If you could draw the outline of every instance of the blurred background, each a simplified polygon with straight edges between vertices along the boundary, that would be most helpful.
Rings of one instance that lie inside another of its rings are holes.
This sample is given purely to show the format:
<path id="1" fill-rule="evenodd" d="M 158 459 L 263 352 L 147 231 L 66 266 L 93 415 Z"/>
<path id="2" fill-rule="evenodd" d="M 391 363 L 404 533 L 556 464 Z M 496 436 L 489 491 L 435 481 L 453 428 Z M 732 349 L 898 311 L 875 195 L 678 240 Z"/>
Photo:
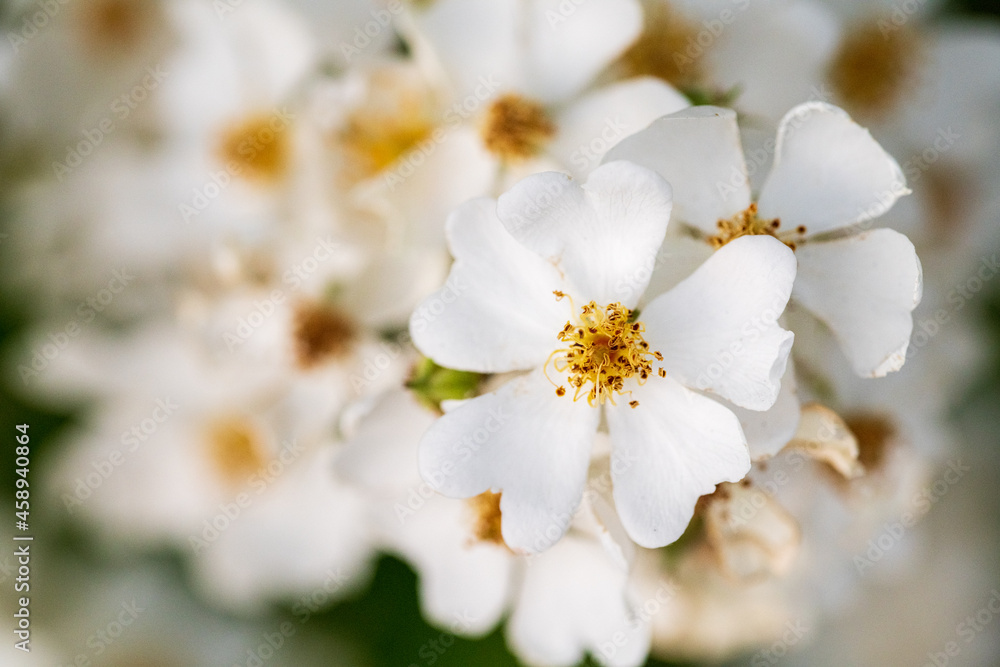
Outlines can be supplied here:
<path id="1" fill-rule="evenodd" d="M 255 63 L 291 29 L 279 21 L 259 27 L 273 42 L 206 30 L 180 40 L 166 29 L 159 5 L 98 0 L 5 1 L 0 12 L 6 50 L 0 65 L 0 147 L 0 340 L 4 359 L 0 388 L 0 429 L 7 443 L 0 464 L 4 546 L 0 553 L 0 583 L 7 628 L 0 656 L 2 665 L 191 665 L 496 666 L 521 664 L 508 649 L 502 625 L 473 640 L 424 621 L 418 597 L 419 578 L 406 559 L 386 547 L 357 567 L 345 587 L 337 570 L 307 591 L 241 606 L 214 592 L 212 571 L 194 571 L 188 550 L 174 541 L 129 537 L 132 533 L 81 519 L 72 500 L 74 481 L 120 464 L 93 449 L 73 472 L 77 442 L 118 437 L 115 427 L 95 431 L 93 415 L 114 412 L 114 396 L 125 397 L 153 373 L 178 371 L 184 356 L 170 351 L 118 378 L 112 370 L 120 357 L 116 344 L 101 346 L 165 308 L 167 287 L 176 275 L 192 275 L 209 293 L 228 272 L 248 272 L 252 262 L 227 256 L 220 229 L 244 235 L 260 248 L 271 244 L 256 215 L 292 215 L 268 193 L 200 208 L 196 195 L 214 198 L 207 182 L 189 178 L 189 165 L 204 166 L 198 147 L 209 118 L 241 106 L 238 98 L 264 78 Z M 926 179 L 923 186 L 947 206 L 966 203 L 968 223 L 949 226 L 938 257 L 933 238 L 918 246 L 925 268 L 925 303 L 915 312 L 917 355 L 928 362 L 856 397 L 919 413 L 925 401 L 943 406 L 947 421 L 927 425 L 947 447 L 926 456 L 929 512 L 897 537 L 891 519 L 877 522 L 860 546 L 889 532 L 892 550 L 858 551 L 872 562 L 869 570 L 846 557 L 850 590 L 803 623 L 755 644 L 685 656 L 655 649 L 649 665 L 685 664 L 784 665 L 1000 665 L 1000 579 L 1000 286 L 988 269 L 1000 250 L 997 152 L 990 153 L 982 192 L 975 195 Z M 30 425 L 32 655 L 13 650 L 16 565 L 13 555 L 16 425 Z M 319 68 L 334 81 L 348 70 L 350 58 L 340 48 L 375 5 L 290 1 L 278 5 L 308 29 L 320 45 Z M 885 11 L 919 12 L 923 27 L 960 26 L 1000 43 L 1000 3 L 983 0 L 914 2 L 879 5 Z M 103 6 L 84 58 L 67 49 L 79 8 Z M 978 114 L 1000 129 L 1000 77 L 984 74 Z M 161 92 L 154 64 L 191 42 L 191 51 L 172 61 L 189 79 Z M 274 548 L 266 569 L 280 572 L 306 549 L 292 542 Z M 237 369 L 220 379 L 219 392 L 238 392 L 261 380 Z M 263 180 L 287 158 L 276 148 L 252 164 Z M 408 47 L 389 30 L 374 37 L 380 53 L 403 54 Z M 204 0 L 216 15 L 239 10 L 245 0 Z M 348 87 L 305 101 L 301 108 L 336 103 Z M 974 89 L 977 75 L 1000 69 L 1000 60 L 963 71 Z M 150 484 L 174 474 L 165 460 L 150 468 Z M 80 157 L 66 152 L 82 135 L 95 145 Z M 183 301 L 177 312 L 198 319 L 202 301 Z M 310 252 L 324 223 L 299 232 Z M 168 180 L 189 210 L 151 184 Z M 184 216 L 224 218 L 193 231 Z M 160 94 L 156 112 L 172 114 L 167 128 L 158 126 L 150 99 Z M 280 512 L 310 514 L 328 510 L 289 503 Z M 288 86 L 264 99 L 300 98 L 306 94 Z M 191 402 L 221 400 L 208 389 L 187 394 Z M 956 482 L 935 487 L 951 465 L 960 469 Z M 107 501 L 111 524 L 128 495 Z M 300 183 L 290 198 L 302 202 L 315 193 Z M 872 131 L 902 163 L 888 132 Z M 171 150 L 152 149 L 166 134 L 177 139 Z M 44 26 L 32 31 L 29 23 L 38 12 L 48 13 Z M 935 324 L 935 310 L 946 304 L 948 320 Z M 249 539 L 234 549 L 264 549 Z M 215 254 L 206 263 L 198 252 L 210 246 Z M 41 350 L 47 345 L 59 348 L 50 359 Z M 120 358 L 136 356 L 122 345 Z"/>

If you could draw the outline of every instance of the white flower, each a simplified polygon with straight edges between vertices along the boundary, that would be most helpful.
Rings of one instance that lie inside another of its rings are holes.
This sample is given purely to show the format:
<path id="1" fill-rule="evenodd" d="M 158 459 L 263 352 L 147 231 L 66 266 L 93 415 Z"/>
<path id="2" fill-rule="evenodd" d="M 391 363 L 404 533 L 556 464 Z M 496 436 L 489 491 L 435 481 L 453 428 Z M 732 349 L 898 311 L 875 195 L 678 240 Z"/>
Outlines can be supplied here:
<path id="1" fill-rule="evenodd" d="M 502 491 L 503 539 L 513 550 L 541 551 L 565 531 L 581 497 L 593 440 L 602 416 L 606 419 L 616 456 L 634 464 L 612 468 L 615 503 L 627 532 L 639 545 L 660 546 L 674 541 L 685 529 L 697 499 L 722 481 L 738 481 L 750 467 L 746 444 L 736 416 L 719 404 L 691 390 L 689 386 L 715 393 L 743 407 L 764 411 L 774 403 L 793 337 L 775 323 L 787 301 L 794 278 L 794 255 L 772 238 L 742 238 L 718 252 L 688 279 L 644 308 L 638 321 L 630 321 L 671 214 L 670 187 L 645 168 L 619 161 L 596 169 L 582 188 L 560 173 L 530 176 L 496 201 L 483 199 L 464 204 L 449 220 L 448 234 L 455 261 L 447 286 L 416 311 L 410 324 L 417 348 L 444 366 L 481 372 L 530 371 L 494 392 L 465 402 L 440 419 L 427 433 L 419 450 L 422 476 L 446 496 L 469 497 L 491 490 Z"/>
<path id="2" fill-rule="evenodd" d="M 464 502 L 442 497 L 421 480 L 415 464 L 419 439 L 437 416 L 406 390 L 388 391 L 363 419 L 338 460 L 337 469 L 355 487 L 367 491 L 372 522 L 384 548 L 405 558 L 418 573 L 421 605 L 429 621 L 459 634 L 479 636 L 493 628 L 507 610 L 512 613 L 506 634 L 514 652 L 530 665 L 577 665 L 587 652 L 604 657 L 609 665 L 641 665 L 649 649 L 649 624 L 636 615 L 629 564 L 609 544 L 614 529 L 603 526 L 595 503 L 610 473 L 603 467 L 595 480 L 592 466 L 590 487 L 594 490 L 573 522 L 570 534 L 545 553 L 528 560 L 511 553 L 499 535 L 501 515 L 496 494 L 486 493 Z M 457 630 L 454 621 L 459 616 L 466 620 Z"/>
<path id="3" fill-rule="evenodd" d="M 699 107 L 669 115 L 613 148 L 606 159 L 627 159 L 654 169 L 671 182 L 674 189 L 674 218 L 690 227 L 714 248 L 748 235 L 773 235 L 793 248 L 799 265 L 793 301 L 816 315 L 833 330 L 857 375 L 879 377 L 902 367 L 913 324 L 911 313 L 921 299 L 922 285 L 921 267 L 912 244 L 905 236 L 889 229 L 868 229 L 874 219 L 886 212 L 907 190 L 900 166 L 869 135 L 840 109 L 823 103 L 807 103 L 790 110 L 779 127 L 773 167 L 756 202 L 752 203 L 746 164 L 740 146 L 735 112 L 717 107 Z"/>
<path id="4" fill-rule="evenodd" d="M 642 76 L 609 83 L 601 81 L 600 75 L 640 33 L 642 16 L 637 0 L 609 0 L 599 3 L 568 4 L 555 0 L 524 3 L 517 0 L 442 0 L 423 10 L 415 10 L 403 29 L 418 62 L 448 90 L 454 103 L 450 116 L 470 119 L 469 126 L 476 126 L 482 143 L 498 165 L 497 175 L 511 183 L 518 177 L 550 169 L 562 169 L 582 178 L 598 165 L 605 152 L 622 138 L 642 128 L 659 116 L 689 106 L 686 98 L 665 82 Z"/>

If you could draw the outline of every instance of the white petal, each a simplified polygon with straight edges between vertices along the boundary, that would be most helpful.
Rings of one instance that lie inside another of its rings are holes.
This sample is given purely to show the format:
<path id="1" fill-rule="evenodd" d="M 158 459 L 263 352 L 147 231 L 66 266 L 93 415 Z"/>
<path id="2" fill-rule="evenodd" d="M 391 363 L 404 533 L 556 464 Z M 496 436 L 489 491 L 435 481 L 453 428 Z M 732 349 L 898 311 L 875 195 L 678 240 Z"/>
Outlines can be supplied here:
<path id="1" fill-rule="evenodd" d="M 582 97 L 555 118 L 559 132 L 546 151 L 559 159 L 577 179 L 584 177 L 599 165 L 607 151 L 624 138 L 645 128 L 656 119 L 690 106 L 687 99 L 667 83 L 652 77 L 639 77 L 604 86 Z"/>
<path id="2" fill-rule="evenodd" d="M 552 385 L 539 369 L 532 373 L 513 380 L 495 392 L 466 401 L 439 419 L 425 435 L 420 445 L 419 463 L 422 476 L 433 488 L 450 497 L 472 497 L 488 490 L 501 491 L 502 535 L 508 546 L 516 551 L 537 552 L 548 548 L 565 532 L 581 499 L 587 472 L 588 458 L 601 412 L 581 400 L 575 402 L 568 396 L 558 397 Z"/>
<path id="3" fill-rule="evenodd" d="M 509 642 L 519 657 L 529 664 L 567 667 L 581 663 L 587 653 L 604 658 L 599 663 L 618 667 L 639 666 L 645 661 L 649 647 L 650 635 L 648 623 L 637 619 L 627 595 L 627 572 L 616 566 L 596 541 L 570 535 L 548 552 L 532 559 L 525 573 L 522 592 L 507 628 Z"/>
<path id="4" fill-rule="evenodd" d="M 641 314 L 651 348 L 663 353 L 662 368 L 684 385 L 715 393 L 739 406 L 755 410 L 767 410 L 777 398 L 793 336 L 776 322 L 786 306 L 795 276 L 795 256 L 784 244 L 769 236 L 748 236 L 736 239 L 721 248 L 689 277 L 669 292 L 654 299 Z"/>
<path id="5" fill-rule="evenodd" d="M 431 3 L 425 11 L 414 11 L 414 21 L 417 31 L 407 37 L 415 45 L 418 57 L 435 59 L 437 66 L 443 69 L 459 95 L 470 94 L 481 84 L 481 76 L 506 88 L 519 86 L 517 60 L 518 44 L 519 0 L 440 0 Z"/>
<path id="6" fill-rule="evenodd" d="M 389 546 L 409 561 L 418 572 L 421 604 L 424 614 L 430 622 L 461 635 L 479 635 L 491 629 L 499 620 L 506 608 L 509 597 L 514 556 L 503 546 L 474 541 L 471 530 L 474 519 L 466 502 L 432 495 L 400 525 L 390 525 L 386 532 Z"/>
<path id="7" fill-rule="evenodd" d="M 826 323 L 834 333 L 857 374 L 861 376 L 881 377 L 902 367 L 913 326 L 912 311 L 920 302 L 922 291 L 921 266 L 912 244 L 906 237 L 893 230 L 879 229 L 837 240 L 802 244 L 797 251 L 800 266 L 794 292 L 795 300 Z"/>
<path id="8" fill-rule="evenodd" d="M 646 129 L 623 140 L 606 155 L 605 161 L 628 160 L 656 171 L 670 183 L 674 192 L 674 220 L 697 227 L 706 233 L 715 234 L 719 219 L 728 219 L 750 205 L 750 191 L 735 111 L 709 106 L 700 106 L 683 110 L 655 121 Z"/>
<path id="9" fill-rule="evenodd" d="M 800 1 L 791 3 L 752 3 L 745 14 L 738 17 L 711 47 L 707 55 L 712 65 L 714 83 L 725 91 L 738 86 L 739 94 L 736 104 L 742 113 L 757 120 L 756 116 L 763 115 L 772 128 L 792 106 L 809 99 L 820 99 L 826 94 L 821 87 L 831 58 L 840 38 L 840 27 L 836 18 L 823 2 Z M 780 45 L 780 48 L 767 48 L 761 45 Z"/>
<path id="10" fill-rule="evenodd" d="M 362 488 L 404 496 L 409 487 L 416 488 L 421 482 L 417 462 L 417 446 L 424 433 L 435 421 L 438 415 L 419 403 L 409 390 L 400 388 L 387 392 L 363 419 L 356 432 L 345 445 L 336 462 L 336 472 L 346 480 Z"/>
<path id="11" fill-rule="evenodd" d="M 868 131 L 857 124 L 842 110 L 826 103 L 811 102 L 794 107 L 783 119 L 778 131 L 774 165 L 764 185 L 758 202 L 760 215 L 765 218 L 780 218 L 784 229 L 794 229 L 803 224 L 811 235 L 858 223 L 867 223 L 885 213 L 899 197 L 908 193 L 904 176 L 898 163 L 873 139 Z"/>
<path id="12" fill-rule="evenodd" d="M 424 354 L 444 366 L 468 371 L 499 372 L 537 367 L 543 364 L 558 342 L 556 336 L 571 316 L 568 304 L 557 302 L 552 292 L 565 285 L 556 268 L 520 245 L 504 229 L 496 215 L 494 199 L 477 199 L 462 205 L 448 220 L 449 244 L 455 261 L 446 285 L 422 302 L 410 319 L 410 331 L 415 345 Z"/>
<path id="13" fill-rule="evenodd" d="M 655 265 L 648 285 L 639 305 L 642 309 L 656 297 L 672 289 L 688 277 L 712 255 L 714 251 L 710 244 L 683 233 L 673 233 L 669 231 L 657 255 Z"/>
<path id="14" fill-rule="evenodd" d="M 526 4 L 523 28 L 527 38 L 523 53 L 518 55 L 523 58 L 524 91 L 530 96 L 546 102 L 567 100 L 581 91 L 606 67 L 626 49 L 642 30 L 642 11 L 638 0 L 605 0 L 598 2 L 567 3 L 563 0 L 537 0 Z"/>
<path id="15" fill-rule="evenodd" d="M 661 547 L 678 539 L 687 527 L 699 497 L 712 492 L 719 482 L 741 480 L 750 468 L 749 454 L 739 422 L 735 415 L 717 402 L 687 389 L 668 378 L 653 377 L 633 393 L 640 404 L 634 409 L 622 401 L 606 410 L 608 424 L 616 454 L 625 464 L 612 469 L 615 502 L 623 523 L 631 538 L 640 545 L 649 548 Z"/>
<path id="16" fill-rule="evenodd" d="M 765 411 L 748 410 L 737 406 L 728 406 L 738 417 L 746 437 L 751 456 L 754 461 L 772 457 L 788 444 L 796 432 L 800 417 L 800 403 L 798 398 L 793 364 L 790 357 L 776 401 L 772 407 Z"/>
<path id="17" fill-rule="evenodd" d="M 645 289 L 649 274 L 638 276 L 637 267 L 653 267 L 656 254 L 663 240 L 671 210 L 671 188 L 661 177 L 649 170 L 626 162 L 604 164 L 594 171 L 581 187 L 564 174 L 549 172 L 526 178 L 498 199 L 497 214 L 507 229 L 521 244 L 557 265 L 563 271 L 571 285 L 571 295 L 584 303 L 593 300 L 601 304 L 620 302 L 631 308 Z"/>

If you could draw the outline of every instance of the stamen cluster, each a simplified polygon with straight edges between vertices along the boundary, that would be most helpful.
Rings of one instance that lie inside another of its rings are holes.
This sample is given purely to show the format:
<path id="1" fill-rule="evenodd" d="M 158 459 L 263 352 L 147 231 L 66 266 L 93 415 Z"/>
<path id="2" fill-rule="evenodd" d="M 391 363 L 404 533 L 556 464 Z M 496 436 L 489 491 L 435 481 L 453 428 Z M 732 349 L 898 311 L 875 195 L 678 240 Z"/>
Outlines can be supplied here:
<path id="1" fill-rule="evenodd" d="M 662 353 L 650 350 L 649 345 L 643 338 L 644 326 L 641 322 L 631 322 L 632 311 L 616 302 L 602 307 L 592 301 L 582 307 L 579 322 L 575 324 L 568 322 L 558 336 L 559 340 L 568 343 L 568 347 L 553 352 L 555 369 L 560 372 L 569 371 L 569 384 L 575 387 L 574 401 L 586 390 L 588 405 L 602 404 L 607 400 L 614 404 L 613 393 L 624 394 L 624 381 L 636 375 L 641 385 L 653 372 L 652 359 L 663 361 Z M 566 389 L 560 385 L 555 392 L 561 396 L 565 395 Z M 629 401 L 633 408 L 638 406 L 638 401 Z M 658 374 L 665 377 L 665 372 L 661 367 Z M 558 299 L 564 296 L 557 292 Z"/>
<path id="2" fill-rule="evenodd" d="M 776 238 L 794 251 L 797 244 L 805 234 L 807 230 L 805 226 L 800 226 L 794 230 L 783 232 L 779 231 L 781 224 L 780 219 L 764 219 L 758 216 L 757 204 L 753 203 L 748 208 L 729 219 L 719 220 L 717 224 L 719 231 L 716 235 L 709 236 L 707 240 L 715 250 L 742 236 L 759 235 L 769 235 Z"/>

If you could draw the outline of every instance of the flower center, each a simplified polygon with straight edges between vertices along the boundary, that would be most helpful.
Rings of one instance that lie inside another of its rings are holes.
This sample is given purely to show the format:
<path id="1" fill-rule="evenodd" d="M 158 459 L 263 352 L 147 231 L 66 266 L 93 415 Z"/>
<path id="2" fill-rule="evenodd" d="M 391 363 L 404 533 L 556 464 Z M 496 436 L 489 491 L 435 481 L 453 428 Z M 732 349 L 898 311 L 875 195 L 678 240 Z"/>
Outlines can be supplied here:
<path id="1" fill-rule="evenodd" d="M 258 114 L 236 124 L 225 132 L 220 147 L 220 158 L 225 165 L 230 166 L 242 177 L 251 181 L 272 183 L 280 180 L 289 172 L 292 149 L 288 121 L 277 114 Z"/>
<path id="2" fill-rule="evenodd" d="M 653 372 L 652 360 L 663 361 L 662 353 L 649 350 L 649 344 L 643 339 L 644 327 L 643 323 L 631 321 L 632 311 L 616 302 L 602 307 L 592 301 L 581 308 L 581 315 L 576 323 L 567 322 L 557 339 L 569 345 L 552 353 L 550 359 L 558 372 L 569 372 L 568 383 L 575 388 L 574 401 L 586 392 L 587 400 L 591 406 L 603 404 L 607 400 L 615 404 L 613 394 L 625 394 L 624 381 L 636 375 L 641 385 Z M 556 392 L 560 397 L 566 394 L 565 386 L 557 386 Z M 638 406 L 638 401 L 632 400 L 628 402 L 633 408 Z M 665 371 L 661 368 L 657 371 L 661 377 L 665 377 Z M 557 299 L 564 297 L 564 293 L 556 292 Z"/>
<path id="3" fill-rule="evenodd" d="M 717 249 L 742 236 L 759 235 L 769 235 L 781 241 L 792 250 L 796 250 L 796 245 L 807 232 L 807 228 L 800 225 L 797 229 L 784 232 L 780 231 L 780 219 L 764 219 L 758 216 L 757 204 L 753 203 L 745 210 L 728 219 L 719 220 L 717 224 L 719 231 L 716 235 L 709 236 L 707 240 L 713 248 Z"/>
<path id="4" fill-rule="evenodd" d="M 135 49 L 149 33 L 162 19 L 154 3 L 130 0 L 98 0 L 85 5 L 82 26 L 85 40 L 95 53 L 103 55 L 110 51 L 126 52 Z"/>
<path id="5" fill-rule="evenodd" d="M 828 75 L 831 84 L 850 112 L 855 115 L 870 118 L 882 116 L 895 107 L 905 92 L 912 88 L 921 63 L 919 39 L 915 31 L 908 28 L 899 28 L 886 33 L 883 29 L 884 21 L 871 21 L 864 26 L 848 32 L 832 61 Z"/>
<path id="6" fill-rule="evenodd" d="M 473 513 L 474 518 L 473 535 L 476 540 L 506 546 L 502 536 L 501 524 L 502 517 L 500 507 L 501 494 L 488 491 L 467 500 Z"/>
<path id="7" fill-rule="evenodd" d="M 655 76 L 678 87 L 691 86 L 702 78 L 703 71 L 701 46 L 693 57 L 684 52 L 695 42 L 701 27 L 675 8 L 668 2 L 662 1 L 644 2 L 644 29 L 640 36 L 621 58 L 620 63 L 626 76 Z"/>
<path id="8" fill-rule="evenodd" d="M 345 152 L 345 178 L 351 183 L 371 178 L 390 167 L 405 155 L 431 136 L 434 129 L 433 117 L 437 106 L 432 93 L 406 80 L 406 74 L 391 70 L 373 72 L 364 102 L 347 120 L 335 137 L 335 141 Z"/>
<path id="9" fill-rule="evenodd" d="M 886 415 L 874 413 L 859 413 L 845 419 L 846 424 L 855 437 L 858 445 L 858 459 L 866 471 L 872 472 L 881 468 L 885 462 L 890 449 L 897 442 L 898 432 L 896 424 Z"/>
<path id="10" fill-rule="evenodd" d="M 306 369 L 314 367 L 329 358 L 343 357 L 350 349 L 357 336 L 357 329 L 353 321 L 339 311 L 323 304 L 300 304 L 296 309 L 294 316 L 294 337 L 296 356 L 301 367 Z"/>
<path id="11" fill-rule="evenodd" d="M 515 94 L 507 94 L 494 101 L 486 112 L 481 129 L 482 138 L 487 149 L 495 155 L 506 161 L 517 161 L 526 159 L 538 154 L 544 145 L 556 133 L 556 127 L 542 105 Z"/>
<path id="12" fill-rule="evenodd" d="M 244 419 L 237 417 L 228 417 L 211 424 L 208 435 L 209 457 L 217 471 L 226 482 L 236 485 L 246 482 L 252 474 L 261 469 L 268 462 L 264 447 L 256 429 Z"/>

